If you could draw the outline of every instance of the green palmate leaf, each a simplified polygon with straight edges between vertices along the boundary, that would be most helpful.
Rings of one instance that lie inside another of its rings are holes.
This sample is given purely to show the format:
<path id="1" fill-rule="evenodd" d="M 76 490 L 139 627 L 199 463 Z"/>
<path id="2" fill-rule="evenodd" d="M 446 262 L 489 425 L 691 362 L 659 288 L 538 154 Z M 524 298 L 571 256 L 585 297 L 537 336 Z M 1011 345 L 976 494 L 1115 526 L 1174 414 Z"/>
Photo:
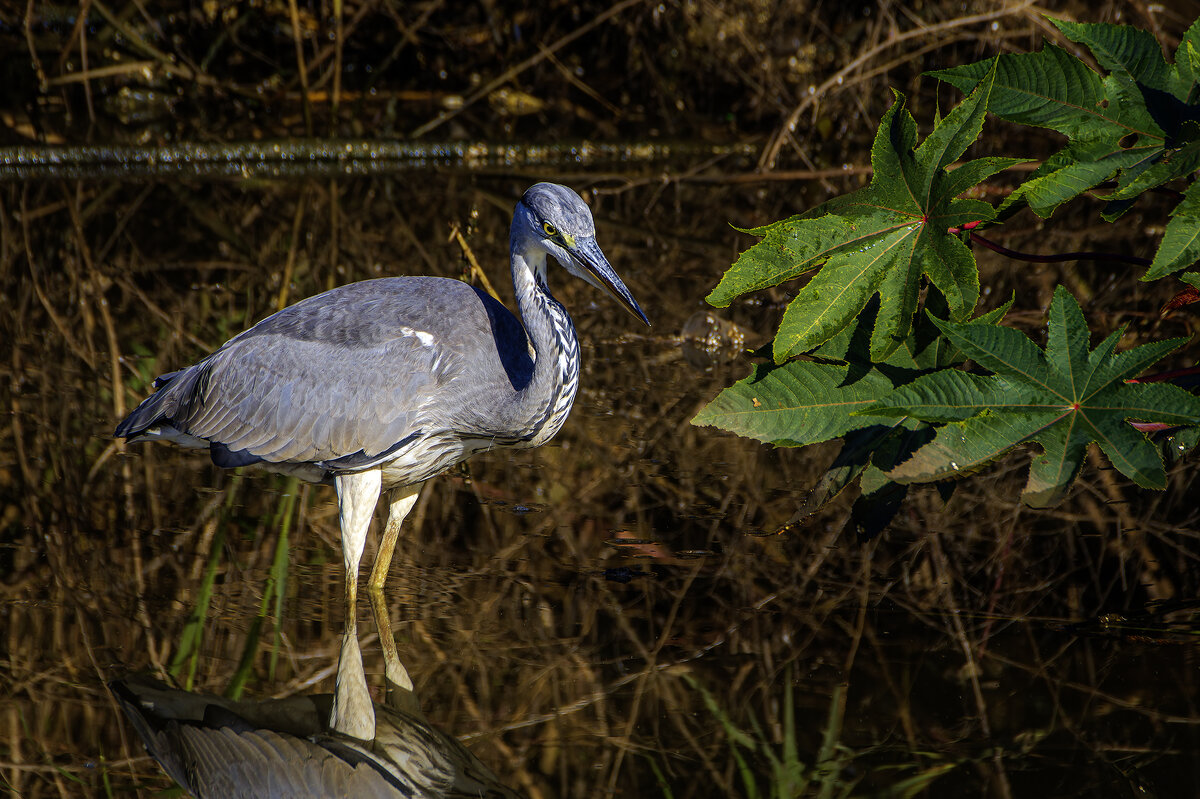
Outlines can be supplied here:
<path id="1" fill-rule="evenodd" d="M 1182 162 L 1170 167 L 1169 149 L 1183 146 L 1178 134 L 1187 115 L 1185 102 L 1175 95 L 1185 83 L 1175 66 L 1167 64 L 1158 44 L 1148 32 L 1126 26 L 1082 24 L 1051 20 L 1071 39 L 1089 47 L 1110 75 L 1102 77 L 1063 49 L 1050 45 L 1038 53 L 1002 56 L 979 63 L 931 73 L 966 92 L 992 67 L 997 74 L 988 109 L 1008 121 L 1054 129 L 1067 136 L 1070 144 L 1006 204 L 1026 199 L 1033 210 L 1046 217 L 1061 203 L 1115 175 L 1121 175 L 1122 185 L 1132 182 L 1125 172 L 1136 175 L 1161 162 L 1165 164 L 1142 179 L 1143 184 L 1171 179 L 1181 173 Z M 1167 136 L 1177 139 L 1168 149 Z"/>
<path id="2" fill-rule="evenodd" d="M 997 74 L 988 109 L 1008 121 L 1054 129 L 1068 136 L 1068 145 L 1044 164 L 1001 205 L 1002 214 L 1026 204 L 1036 213 L 1047 218 L 1060 204 L 1127 170 L 1147 167 L 1164 156 L 1165 134 L 1150 114 L 1141 95 L 1124 79 L 1104 79 L 1065 51 L 1052 45 L 1037 53 L 1002 56 L 978 63 L 931 74 L 966 91 L 991 67 Z M 1154 51 L 1161 63 L 1162 57 L 1155 42 Z"/>
<path id="3" fill-rule="evenodd" d="M 794 257 L 793 262 L 808 268 L 816 258 L 825 260 L 821 269 L 800 291 L 785 313 L 774 343 L 774 359 L 778 363 L 825 343 L 850 325 L 875 295 L 881 298 L 869 344 L 870 359 L 881 362 L 903 344 L 911 331 L 923 274 L 946 300 L 950 319 L 966 320 L 979 298 L 978 272 L 972 255 L 956 234 L 949 232 L 969 222 L 990 220 L 995 214 L 990 204 L 956 196 L 991 175 L 1020 161 L 1014 159 L 986 158 L 946 171 L 978 135 L 982 127 L 990 84 L 986 78 L 964 101 L 940 121 L 928 138 L 918 145 L 916 124 L 900 96 L 883 118 L 872 148 L 873 179 L 867 187 L 829 202 L 800 217 L 787 220 L 767 229 L 768 238 L 742 256 L 749 257 L 759 246 L 771 251 L 771 234 L 799 242 L 809 226 L 832 217 L 850 222 L 853 231 L 840 243 L 830 238 Z M 722 285 L 761 285 L 753 279 L 727 275 Z M 774 275 L 788 274 L 787 269 L 776 267 Z M 730 296 L 719 287 L 721 301 Z"/>
<path id="4" fill-rule="evenodd" d="M 780 363 L 829 339 L 852 322 L 873 295 L 880 292 L 880 286 L 888 270 L 905 269 L 905 274 L 898 279 L 907 278 L 920 225 L 910 221 L 908 225 L 888 230 L 885 226 L 890 221 L 876 218 L 862 221 L 872 229 L 872 241 L 857 252 L 830 259 L 799 293 L 784 313 L 774 343 L 774 356 L 776 363 Z M 915 304 L 915 290 L 911 302 L 907 295 L 893 296 L 891 317 L 901 316 L 902 310 L 895 307 L 898 302 L 912 311 Z M 871 348 L 873 353 L 886 358 L 886 352 L 875 353 L 876 345 L 873 336 Z"/>
<path id="5" fill-rule="evenodd" d="M 1139 195 L 1168 181 L 1192 175 L 1200 166 L 1200 21 L 1192 25 L 1175 54 L 1175 63 L 1168 63 L 1157 40 L 1148 32 L 1128 26 L 1050 20 L 1068 38 L 1089 48 L 1107 75 L 1098 75 L 1063 49 L 1050 45 L 1039 53 L 1008 55 L 931 74 L 967 92 L 992 71 L 995 75 L 988 110 L 1009 121 L 1055 129 L 1068 137 L 1067 146 L 1048 160 L 1003 202 L 998 212 L 1003 219 L 1026 205 L 1044 218 L 1052 214 L 1059 205 L 1115 176 L 1118 183 L 1102 215 L 1110 222 L 1126 212 Z M 1155 279 L 1192 263 L 1200 256 L 1192 244 L 1196 216 L 1186 209 L 1167 232 L 1153 268 L 1143 279 Z"/>
<path id="6" fill-rule="evenodd" d="M 908 489 L 886 477 L 888 472 L 933 438 L 934 432 L 930 424 L 911 417 L 894 418 L 891 425 L 873 424 L 846 431 L 840 451 L 797 511 L 796 520 L 814 514 L 857 479 L 862 491 L 853 506 L 848 526 L 860 540 L 871 538 L 883 528 L 895 513 Z M 893 385 L 906 383 L 923 373 L 965 360 L 961 351 L 944 336 L 931 319 L 936 314 L 945 314 L 945 302 L 937 292 L 931 292 L 926 304 L 929 315 L 919 317 L 903 345 L 875 367 L 889 378 Z M 848 328 L 813 352 L 817 357 L 866 364 L 870 333 L 874 326 L 879 303 L 874 298 L 852 328 Z M 976 322 L 995 325 L 1002 319 L 1012 304 L 1011 298 L 1007 303 L 979 317 Z"/>
<path id="7" fill-rule="evenodd" d="M 934 322 L 935 318 L 949 315 L 945 300 L 936 290 L 930 289 L 925 302 L 926 313 L 917 318 L 912 329 L 900 346 L 885 359 L 874 366 L 888 376 L 894 385 L 902 385 L 931 370 L 942 369 L 964 361 L 966 357 L 941 331 Z M 832 339 L 814 350 L 811 355 L 825 361 L 839 361 L 860 366 L 870 363 L 869 344 L 879 308 L 878 297 L 870 301 L 853 326 L 845 328 Z M 1002 305 L 978 317 L 973 321 L 989 324 L 998 324 L 1014 303 L 1012 299 Z"/>
<path id="8" fill-rule="evenodd" d="M 714 307 L 727 307 L 733 299 L 743 294 L 776 285 L 817 267 L 835 252 L 855 246 L 855 225 L 853 221 L 831 214 L 810 219 L 795 218 L 787 224 L 776 224 L 744 231 L 763 236 L 763 240 L 742 254 L 706 299 Z"/>
<path id="9" fill-rule="evenodd" d="M 948 170 L 980 134 L 990 91 L 990 77 L 985 75 L 971 94 L 936 125 L 925 141 L 918 143 L 917 126 L 900 95 L 882 119 L 872 149 L 873 178 L 869 186 L 784 221 L 747 231 L 763 236 L 763 240 L 744 252 L 707 299 L 712 305 L 723 306 L 744 293 L 770 286 L 820 268 L 787 308 L 772 347 L 776 364 L 820 346 L 851 325 L 875 295 L 881 298 L 869 344 L 870 359 L 881 362 L 903 344 L 911 331 L 924 275 L 945 299 L 950 319 L 968 319 L 979 296 L 978 274 L 974 259 L 955 231 L 967 223 L 993 219 L 995 210 L 985 202 L 957 197 L 976 184 L 1020 160 L 985 157 Z"/>
<path id="10" fill-rule="evenodd" d="M 892 381 L 873 368 L 862 375 L 852 373 L 851 367 L 802 361 L 794 361 L 781 366 L 758 365 L 749 377 L 724 390 L 692 420 L 692 424 L 715 426 L 737 434 L 780 446 L 801 446 L 836 438 L 850 430 L 875 424 L 895 425 L 895 419 L 855 415 L 892 389 Z"/>
<path id="11" fill-rule="evenodd" d="M 1060 285 L 1051 306 L 1047 344 L 1044 352 L 1017 330 L 978 323 L 936 322 L 948 338 L 979 365 L 994 373 L 985 377 L 948 369 L 925 376 L 899 388 L 862 412 L 874 416 L 909 416 L 931 422 L 949 422 L 910 459 L 890 471 L 887 476 L 900 483 L 923 482 L 948 478 L 975 471 L 1021 443 L 1039 443 L 1044 453 L 1033 461 L 1023 498 L 1030 505 L 1047 506 L 1060 500 L 1078 471 L 1089 443 L 1095 441 L 1116 468 L 1143 488 L 1165 488 L 1165 473 L 1158 449 L 1127 422 L 1133 420 L 1180 425 L 1200 425 L 1200 398 L 1168 384 L 1132 384 L 1124 382 L 1182 343 L 1182 339 L 1158 342 L 1114 355 L 1118 331 L 1089 351 L 1089 334 L 1077 301 Z"/>
<path id="12" fill-rule="evenodd" d="M 1200 183 L 1194 182 L 1187 190 L 1182 201 L 1172 210 L 1170 220 L 1165 229 L 1162 241 L 1146 274 L 1142 276 L 1142 280 L 1154 280 L 1191 265 L 1200 259 L 1200 187 Z"/>
<path id="13" fill-rule="evenodd" d="M 1137 164 L 1133 164 L 1122 171 L 1120 181 L 1116 190 L 1106 197 L 1110 200 L 1131 199 L 1170 180 L 1191 175 L 1200 165 L 1200 141 L 1191 141 L 1179 147 L 1165 149 L 1162 156 L 1146 162 L 1145 169 L 1137 169 Z"/>
<path id="14" fill-rule="evenodd" d="M 1001 203 L 1000 212 L 1005 215 L 1011 208 L 1015 210 L 1026 205 L 1041 217 L 1047 218 L 1063 203 L 1095 187 L 1123 169 L 1134 166 L 1146 157 L 1147 149 L 1123 149 L 1114 141 L 1084 141 L 1070 144 L 1062 151 L 1049 159 Z"/>
<path id="15" fill-rule="evenodd" d="M 970 91 L 992 70 L 995 74 L 995 84 L 989 99 L 988 110 L 1011 122 L 1053 129 L 1073 140 L 1118 140 L 1131 134 L 1162 140 L 1164 134 L 1153 121 L 1142 103 L 1132 103 L 1117 92 L 1119 86 L 1106 84 L 1104 79 L 1068 52 L 1054 45 L 1048 45 L 1041 52 L 998 56 L 978 63 L 929 73 L 940 80 L 950 83 L 965 92 Z"/>
<path id="16" fill-rule="evenodd" d="M 876 505 L 871 494 L 885 482 L 892 483 L 884 474 L 910 456 L 934 436 L 931 425 L 912 418 L 891 418 L 887 424 L 875 424 L 850 430 L 846 433 L 841 447 L 837 455 L 806 497 L 792 521 L 797 521 L 815 513 L 836 497 L 849 485 L 861 477 L 866 481 L 861 484 L 863 494 L 856 504 L 862 501 L 869 505 Z M 863 517 L 879 517 L 879 513 L 863 512 Z M 867 529 L 868 537 L 879 529 Z M 881 496 L 889 492 L 881 491 L 875 496 Z M 864 524 L 858 527 L 870 527 Z"/>
<path id="17" fill-rule="evenodd" d="M 1171 71 L 1163 56 L 1161 48 L 1154 36 L 1147 31 L 1127 26 L 1108 24 L 1079 23 L 1065 20 L 1049 20 L 1072 41 L 1087 46 L 1102 68 L 1129 80 L 1154 88 L 1164 90 L 1168 88 Z"/>
<path id="18" fill-rule="evenodd" d="M 904 419 L 888 419 L 889 426 L 875 425 L 848 431 L 845 435 L 840 451 L 806 497 L 796 515 L 797 519 L 810 516 L 836 497 L 871 465 L 873 454 L 882 446 L 886 445 L 892 437 L 903 433 L 902 425 L 922 425 L 918 420 Z"/>
<path id="19" fill-rule="evenodd" d="M 966 162 L 948 172 L 938 186 L 940 194 L 944 197 L 954 197 L 973 188 L 986 179 L 1017 164 L 1024 163 L 1026 159 L 1019 159 L 996 157 L 985 157 Z M 963 205 L 962 209 L 970 208 L 970 205 Z"/>
<path id="20" fill-rule="evenodd" d="M 1200 99 L 1197 95 L 1200 88 L 1200 17 L 1189 28 L 1180 43 L 1175 55 L 1175 69 L 1173 93 L 1181 100 L 1192 105 Z"/>
<path id="21" fill-rule="evenodd" d="M 893 367 L 894 381 L 899 383 L 908 381 L 900 379 L 902 371 L 910 372 L 910 379 L 921 372 L 953 365 L 965 359 L 960 352 L 941 332 L 931 320 L 930 316 L 943 317 L 949 315 L 948 306 L 939 292 L 931 289 L 926 300 L 926 309 L 930 314 L 917 317 L 911 330 L 899 347 L 877 365 L 881 367 Z M 875 327 L 879 306 L 878 298 L 872 298 L 853 325 L 845 328 L 834 337 L 813 351 L 813 356 L 826 360 L 834 360 L 862 364 L 870 362 L 869 351 L 870 336 Z M 975 320 L 994 324 L 1000 322 L 1014 303 L 1012 299 L 1001 306 L 980 316 Z"/>

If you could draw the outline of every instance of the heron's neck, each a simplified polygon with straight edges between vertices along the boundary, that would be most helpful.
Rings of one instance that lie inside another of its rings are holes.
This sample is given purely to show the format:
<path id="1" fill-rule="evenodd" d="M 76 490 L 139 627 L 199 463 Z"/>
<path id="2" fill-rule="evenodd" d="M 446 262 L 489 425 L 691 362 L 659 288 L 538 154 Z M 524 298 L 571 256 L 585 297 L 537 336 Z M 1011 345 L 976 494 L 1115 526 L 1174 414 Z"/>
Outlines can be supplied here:
<path id="1" fill-rule="evenodd" d="M 572 323 L 564 307 L 552 297 L 546 285 L 546 255 L 541 252 L 531 253 L 518 249 L 514 244 L 511 255 L 512 272 L 516 301 L 533 350 L 534 364 L 532 378 L 522 393 L 521 400 L 532 436 L 528 445 L 537 447 L 548 440 L 560 429 L 568 414 L 577 391 L 580 357 L 578 340 Z"/>

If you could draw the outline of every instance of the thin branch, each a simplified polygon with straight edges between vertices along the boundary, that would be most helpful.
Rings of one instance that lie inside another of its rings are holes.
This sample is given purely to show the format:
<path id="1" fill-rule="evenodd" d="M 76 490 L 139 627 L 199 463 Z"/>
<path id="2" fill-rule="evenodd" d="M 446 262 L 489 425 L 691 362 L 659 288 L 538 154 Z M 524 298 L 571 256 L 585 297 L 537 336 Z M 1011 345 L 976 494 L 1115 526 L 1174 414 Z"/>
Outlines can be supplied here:
<path id="1" fill-rule="evenodd" d="M 934 34 L 982 22 L 986 22 L 1008 16 L 1015 16 L 1027 12 L 1033 5 L 1032 0 L 1027 0 L 1019 6 L 1003 8 L 997 11 L 960 18 L 937 24 L 910 30 L 892 37 L 878 45 L 867 50 L 813 90 L 796 105 L 783 124 L 777 131 L 760 160 L 759 167 L 764 170 L 772 168 L 784 143 L 795 128 L 801 115 L 829 90 L 845 82 L 846 78 L 861 66 L 875 58 L 880 52 L 910 39 L 924 39 Z"/>

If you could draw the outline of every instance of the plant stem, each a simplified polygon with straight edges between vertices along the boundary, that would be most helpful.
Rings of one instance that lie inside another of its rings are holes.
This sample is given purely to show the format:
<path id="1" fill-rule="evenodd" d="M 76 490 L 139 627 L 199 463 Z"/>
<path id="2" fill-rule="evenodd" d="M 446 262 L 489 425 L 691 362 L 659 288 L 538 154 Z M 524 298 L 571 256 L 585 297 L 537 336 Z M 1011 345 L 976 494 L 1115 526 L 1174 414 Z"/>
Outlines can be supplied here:
<path id="1" fill-rule="evenodd" d="M 1138 378 L 1126 380 L 1127 383 L 1144 383 L 1165 382 L 1175 380 L 1176 378 L 1196 375 L 1200 375 L 1200 366 L 1194 366 L 1192 367 L 1182 368 L 1158 373 Z"/>
<path id="2" fill-rule="evenodd" d="M 1079 260 L 1093 260 L 1107 262 L 1125 263 L 1136 266 L 1148 266 L 1152 263 L 1150 259 L 1134 256 L 1100 252 L 1074 252 L 1050 255 L 1041 255 L 1018 252 L 1005 247 L 989 240 L 972 230 L 969 235 L 972 241 L 1007 257 L 1034 263 L 1054 263 Z"/>

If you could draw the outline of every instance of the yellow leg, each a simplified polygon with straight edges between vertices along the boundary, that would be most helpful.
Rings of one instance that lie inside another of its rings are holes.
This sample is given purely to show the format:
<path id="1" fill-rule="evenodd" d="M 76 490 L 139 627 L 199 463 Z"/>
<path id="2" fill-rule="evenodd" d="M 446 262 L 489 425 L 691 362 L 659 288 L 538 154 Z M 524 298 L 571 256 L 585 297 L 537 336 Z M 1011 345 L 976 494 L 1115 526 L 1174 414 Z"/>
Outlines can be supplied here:
<path id="1" fill-rule="evenodd" d="M 371 585 L 367 591 L 373 610 L 385 661 L 385 701 L 388 706 L 415 715 L 421 715 L 420 706 L 413 690 L 413 685 L 405 667 L 400 660 L 391 627 L 389 614 L 383 590 Z"/>
<path id="2" fill-rule="evenodd" d="M 369 580 L 369 587 L 382 589 L 385 584 L 402 523 L 417 501 L 422 484 L 410 486 L 404 486 L 391 491 L 388 520 L 379 547 Z"/>
<path id="3" fill-rule="evenodd" d="M 414 505 L 418 497 L 421 485 L 399 487 L 391 493 L 388 519 L 368 584 L 368 591 L 385 659 L 386 697 L 389 705 L 411 712 L 418 710 L 412 682 L 399 657 L 390 623 L 390 618 L 383 591 L 403 521 Z"/>

